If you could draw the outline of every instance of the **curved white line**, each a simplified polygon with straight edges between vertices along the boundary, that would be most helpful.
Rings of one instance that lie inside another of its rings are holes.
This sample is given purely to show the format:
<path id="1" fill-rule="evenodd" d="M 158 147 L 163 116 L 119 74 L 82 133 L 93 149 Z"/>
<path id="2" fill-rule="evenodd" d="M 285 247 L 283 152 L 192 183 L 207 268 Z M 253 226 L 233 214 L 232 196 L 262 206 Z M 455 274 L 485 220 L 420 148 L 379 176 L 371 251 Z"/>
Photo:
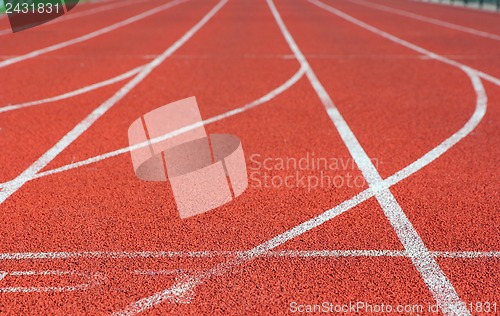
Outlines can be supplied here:
<path id="1" fill-rule="evenodd" d="M 115 313 L 112 315 L 134 315 L 138 313 L 151 308 L 165 301 L 169 301 L 176 302 L 195 288 L 209 278 L 230 272 L 232 268 L 258 257 L 266 255 L 270 251 L 275 248 L 294 238 L 299 236 L 315 228 L 353 208 L 363 202 L 375 196 L 376 192 L 369 188 L 351 198 L 315 217 L 292 228 L 261 244 L 250 250 L 238 253 L 238 257 L 234 260 L 222 263 L 217 265 L 212 268 L 178 281 L 170 288 L 154 294 L 150 297 L 144 298 L 127 306 L 124 310 Z M 470 72 L 468 68 L 466 73 L 470 78 L 476 94 L 476 107 L 473 115 L 463 127 L 439 146 L 441 149 L 437 151 L 433 150 L 423 156 L 429 156 L 423 162 L 412 167 L 412 173 L 406 172 L 398 175 L 397 182 L 393 180 L 389 181 L 394 175 L 377 185 L 381 188 L 389 188 L 386 182 L 393 185 L 404 179 L 424 167 L 437 158 L 453 146 L 461 139 L 466 136 L 476 127 L 483 117 L 487 104 L 483 86 L 480 79 L 475 71 Z M 442 256 L 454 256 L 453 252 L 434 252 Z M 464 253 L 455 257 L 473 257 L 474 253 Z M 498 252 L 492 252 L 491 256 L 498 257 Z M 449 142 L 450 138 L 457 141 Z M 459 139 L 454 135 L 461 135 Z M 419 255 L 414 253 L 412 256 Z M 429 252 L 435 257 L 432 252 Z"/>
<path id="2" fill-rule="evenodd" d="M 108 33 L 117 29 L 138 21 L 162 11 L 180 4 L 189 0 L 175 0 L 146 11 L 142 13 L 98 30 L 76 38 L 33 51 L 29 53 L 4 60 L 0 62 L 0 68 L 1 68 L 33 58 L 37 57 L 46 53 L 52 52 L 75 44 L 80 43 L 104 34 Z"/>
<path id="3" fill-rule="evenodd" d="M 436 147 L 414 162 L 403 169 L 397 172 L 385 180 L 384 181 L 384 186 L 391 186 L 408 177 L 424 167 L 436 159 L 473 131 L 484 117 L 487 109 L 487 96 L 480 78 L 475 71 L 467 67 L 460 67 L 469 77 L 477 95 L 476 108 L 472 116 L 462 128 Z"/>
<path id="4" fill-rule="evenodd" d="M 365 1 L 363 0 L 347 0 L 350 2 L 358 4 L 364 6 L 373 8 L 378 10 L 387 12 L 402 16 L 408 17 L 417 20 L 460 31 L 475 35 L 500 41 L 500 35 L 495 34 L 482 31 L 475 29 L 436 19 L 432 18 L 409 12 L 404 10 L 398 9 L 383 5 Z"/>
<path id="5" fill-rule="evenodd" d="M 395 36 L 375 27 L 353 17 L 318 0 L 307 0 L 311 3 L 319 7 L 336 15 L 345 20 L 350 22 L 391 41 L 428 57 L 458 68 L 467 67 L 473 71 L 477 72 L 480 77 L 500 87 L 500 79 L 456 61 L 445 57 L 402 39 Z"/>
<path id="6" fill-rule="evenodd" d="M 25 184 L 32 179 L 56 157 L 78 138 L 103 115 L 129 93 L 133 89 L 145 79 L 149 74 L 189 40 L 193 36 L 226 4 L 228 0 L 221 0 L 200 20 L 181 37 L 170 46 L 160 55 L 149 63 L 135 76 L 129 81 L 110 98 L 104 102 L 95 109 L 85 118 L 76 125 L 53 146 L 41 156 L 6 186 L 0 190 L 0 205 Z"/>
<path id="7" fill-rule="evenodd" d="M 0 107 L 0 113 L 16 110 L 37 105 L 40 105 L 52 102 L 54 102 L 66 99 L 90 92 L 97 89 L 122 81 L 131 77 L 135 75 L 141 71 L 145 66 L 145 65 L 138 67 L 112 78 L 78 89 L 56 96 L 44 99 L 33 101 L 17 104 Z"/>
<path id="8" fill-rule="evenodd" d="M 288 89 L 292 86 L 302 77 L 305 72 L 304 68 L 300 68 L 294 75 L 281 85 L 260 98 L 240 107 L 202 121 L 200 123 L 189 125 L 183 128 L 169 133 L 135 145 L 126 147 L 87 159 L 82 161 L 76 162 L 57 168 L 38 173 L 31 179 L 36 179 L 55 174 L 94 163 L 139 149 L 153 144 L 158 143 L 196 128 L 200 126 L 212 123 L 246 111 L 265 103 L 274 98 Z M 10 185 L 13 181 L 13 180 L 0 184 L 0 188 Z"/>
<path id="9" fill-rule="evenodd" d="M 151 308 L 165 301 L 176 301 L 187 294 L 207 279 L 227 273 L 234 267 L 261 256 L 290 240 L 332 219 L 372 197 L 376 197 L 379 192 L 387 191 L 389 187 L 384 183 L 388 180 L 383 180 L 371 185 L 368 189 L 315 217 L 251 249 L 240 254 L 236 259 L 219 264 L 207 270 L 188 276 L 179 280 L 170 288 L 156 293 L 131 304 L 124 309 L 112 315 L 134 315 Z M 428 157 L 415 164 L 411 164 L 410 172 L 403 172 L 397 177 L 398 181 L 393 183 L 394 185 L 424 167 L 444 153 L 475 128 L 484 116 L 487 104 L 487 98 L 480 77 L 481 73 L 466 66 L 458 67 L 463 70 L 470 79 L 476 95 L 476 107 L 473 115 L 463 127 L 442 143 L 428 153 L 422 157 Z M 469 314 L 467 310 L 462 310 L 462 303 L 451 300 L 452 305 L 443 312 L 456 313 Z M 413 260 L 418 257 L 419 253 L 408 253 Z M 436 297 L 437 300 L 443 299 L 442 303 L 448 301 L 448 297 Z M 425 250 L 427 259 L 430 252 Z M 300 54 L 297 58 L 301 60 Z"/>

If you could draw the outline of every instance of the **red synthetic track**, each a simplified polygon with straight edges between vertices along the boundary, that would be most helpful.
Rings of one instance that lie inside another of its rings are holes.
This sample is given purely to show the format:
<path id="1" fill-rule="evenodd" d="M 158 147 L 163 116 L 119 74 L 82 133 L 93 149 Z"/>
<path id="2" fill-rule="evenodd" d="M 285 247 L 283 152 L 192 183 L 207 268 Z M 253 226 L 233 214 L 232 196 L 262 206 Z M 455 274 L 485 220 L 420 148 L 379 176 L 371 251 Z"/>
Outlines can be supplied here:
<path id="1" fill-rule="evenodd" d="M 437 315 L 427 309 L 436 303 L 436 296 L 413 263 L 378 201 L 372 197 L 325 223 L 282 243 L 251 261 L 239 262 L 238 252 L 254 248 L 367 190 L 366 181 L 354 186 L 269 188 L 252 185 L 237 199 L 213 211 L 184 220 L 179 219 L 170 185 L 163 182 L 143 182 L 136 178 L 127 153 L 26 182 L 1 205 L 0 314 L 110 314 L 121 310 L 149 314 L 291 314 L 291 306 L 328 303 L 343 305 L 356 302 L 424 308 L 416 314 Z M 276 8 L 296 43 L 368 156 L 373 159 L 383 180 L 411 164 L 460 130 L 476 111 L 476 90 L 466 72 L 400 45 L 308 2 L 275 0 Z M 162 105 L 195 95 L 204 120 L 257 100 L 290 79 L 301 67 L 284 37 L 266 1 L 229 1 L 194 35 L 41 170 L 48 171 L 128 146 L 127 131 L 130 124 L 143 114 Z M 483 78 L 488 110 L 475 129 L 434 161 L 389 189 L 464 304 L 473 303 L 472 315 L 496 315 L 484 311 L 487 302 L 500 313 L 500 277 L 499 120 L 500 86 Z M 218 4 L 218 0 L 198 1 L 191 0 L 94 38 L 0 68 L 0 107 L 53 97 L 118 76 L 153 60 L 181 37 Z M 255 167 L 251 157 L 270 158 L 330 157 L 349 164 L 344 168 L 321 170 L 326 176 L 364 179 L 307 77 L 303 75 L 296 83 L 272 99 L 246 112 L 206 125 L 207 133 L 232 133 L 241 139 L 250 173 Z M 89 114 L 132 79 L 127 79 L 74 97 L 0 113 L 0 179 L 3 195 L 15 179 Z M 346 0 L 321 2 L 385 32 L 499 79 L 500 75 L 500 41 L 395 14 Z M 0 37 L 0 62 L 93 32 L 166 3 L 162 0 L 149 0 Z M 373 3 L 499 35 L 498 14 L 406 1 L 378 0 Z M 170 300 L 159 294 L 177 284 L 190 284 L 189 275 L 204 281 Z M 78 5 L 70 15 L 119 2 Z M 275 178 L 295 174 L 296 170 L 268 170 Z M 318 176 L 319 169 L 297 170 L 301 176 Z M 143 298 L 154 305 L 133 306 Z M 8 26 L 6 19 L 0 19 L 0 30 Z"/>

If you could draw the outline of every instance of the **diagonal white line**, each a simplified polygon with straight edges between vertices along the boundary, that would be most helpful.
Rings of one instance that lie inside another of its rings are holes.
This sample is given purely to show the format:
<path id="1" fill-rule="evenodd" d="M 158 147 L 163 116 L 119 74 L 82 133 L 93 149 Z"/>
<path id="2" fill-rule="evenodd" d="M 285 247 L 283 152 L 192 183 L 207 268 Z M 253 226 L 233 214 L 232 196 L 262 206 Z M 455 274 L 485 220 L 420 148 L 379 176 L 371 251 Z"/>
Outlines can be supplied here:
<path id="1" fill-rule="evenodd" d="M 186 276 L 186 278 L 180 280 L 170 288 L 156 293 L 131 304 L 121 311 L 114 314 L 117 315 L 132 315 L 151 308 L 165 301 L 177 302 L 178 298 L 184 296 L 205 280 L 211 277 L 220 275 L 230 271 L 230 269 L 254 258 L 266 255 L 271 250 L 300 235 L 312 229 L 317 227 L 341 214 L 374 196 L 373 189 L 369 188 L 364 191 L 317 216 L 271 239 L 248 251 L 240 252 L 235 260 L 216 265 L 212 268 L 192 276 Z M 477 89 L 477 83 L 481 85 L 481 81 L 478 76 L 478 72 L 474 71 L 467 67 L 461 67 L 467 74 L 473 83 L 477 97 L 476 106 L 473 116 L 468 121 L 460 130 L 428 153 L 418 163 L 409 165 L 413 167 L 405 172 L 393 175 L 390 183 L 386 180 L 374 186 L 380 188 L 389 187 L 408 177 L 440 156 L 473 130 L 483 118 L 486 108 L 486 97 L 482 94 L 485 90 Z M 450 252 L 437 252 L 430 254 L 435 258 L 437 253 L 444 256 L 454 257 L 456 253 Z M 471 252 L 468 254 L 460 254 L 456 257 L 473 257 L 480 252 Z M 484 253 L 486 257 L 498 257 L 500 252 L 491 252 L 489 253 Z"/>
<path id="2" fill-rule="evenodd" d="M 56 96 L 44 99 L 17 104 L 9 105 L 0 108 L 0 113 L 11 111 L 42 104 L 58 101 L 77 96 L 101 88 L 122 81 L 131 77 L 137 74 L 145 66 L 140 66 L 129 71 L 112 78 L 78 89 Z"/>
<path id="3" fill-rule="evenodd" d="M 375 196 L 396 233 L 417 269 L 420 273 L 439 306 L 445 314 L 454 315 L 467 315 L 468 311 L 466 306 L 460 299 L 456 291 L 428 250 L 413 226 L 388 188 L 378 189 L 377 184 L 383 181 L 371 160 L 362 147 L 317 77 L 286 27 L 274 5 L 272 0 L 267 0 L 273 14 L 287 42 L 299 61 L 303 66 L 307 65 L 306 75 L 314 88 L 347 148 L 369 185 L 375 192 Z"/>
<path id="4" fill-rule="evenodd" d="M 411 18 L 417 20 L 433 24 L 460 31 L 475 35 L 500 41 L 500 35 L 490 33 L 471 28 L 440 20 L 424 16 L 403 10 L 375 3 L 362 0 L 348 0 L 348 1 L 364 6 L 387 12 Z"/>
<path id="5" fill-rule="evenodd" d="M 49 163 L 66 148 L 81 135 L 96 121 L 131 91 L 135 87 L 141 82 L 157 67 L 167 58 L 183 45 L 210 20 L 213 16 L 228 0 L 222 0 L 197 23 L 166 50 L 143 68 L 135 77 L 126 84 L 114 95 L 97 108 L 78 124 L 57 143 L 23 172 L 0 191 L 0 205 L 27 182 L 35 177 L 37 173 Z"/>
<path id="6" fill-rule="evenodd" d="M 200 123 L 193 124 L 152 139 L 152 140 L 136 144 L 93 157 L 87 159 L 82 161 L 76 162 L 53 169 L 38 173 L 31 179 L 36 179 L 55 174 L 94 163 L 139 149 L 153 144 L 158 143 L 196 128 L 202 125 L 206 125 L 212 123 L 225 119 L 234 115 L 242 113 L 265 103 L 269 101 L 285 91 L 295 84 L 305 73 L 305 69 L 300 68 L 294 75 L 281 85 L 259 98 L 245 105 L 204 120 Z M 0 184 L 0 188 L 9 185 L 13 180 Z M 115 80 L 119 77 L 116 77 L 109 80 Z M 75 93 L 76 91 L 70 92 Z"/>
<path id="7" fill-rule="evenodd" d="M 98 30 L 76 38 L 33 51 L 29 53 L 4 60 L 0 62 L 0 68 L 1 68 L 33 58 L 37 57 L 46 53 L 52 52 L 75 44 L 80 43 L 115 30 L 122 27 L 143 19 L 162 11 L 170 8 L 189 0 L 175 0 L 149 10 L 137 15 Z"/>
<path id="8" fill-rule="evenodd" d="M 397 37 L 353 17 L 341 11 L 323 3 L 317 0 L 307 0 L 311 3 L 342 18 L 367 30 L 405 47 L 417 52 L 428 57 L 442 62 L 458 68 L 466 67 L 477 73 L 478 76 L 500 87 L 500 79 L 456 61 L 445 57 Z"/>

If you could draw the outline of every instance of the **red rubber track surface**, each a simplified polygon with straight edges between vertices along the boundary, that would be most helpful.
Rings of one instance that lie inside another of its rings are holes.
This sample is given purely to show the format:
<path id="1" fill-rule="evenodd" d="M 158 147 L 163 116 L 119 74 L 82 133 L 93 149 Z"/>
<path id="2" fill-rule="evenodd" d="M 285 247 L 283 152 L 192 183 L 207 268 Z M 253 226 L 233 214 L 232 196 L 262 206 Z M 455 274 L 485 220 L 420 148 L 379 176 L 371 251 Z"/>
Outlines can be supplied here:
<path id="1" fill-rule="evenodd" d="M 134 174 L 129 154 L 123 154 L 27 182 L 0 205 L 0 296 L 0 314 L 25 315 L 109 314 L 126 309 L 129 305 L 172 287 L 186 275 L 194 275 L 237 257 L 236 252 L 249 250 L 348 200 L 368 188 L 366 181 L 357 186 L 269 188 L 252 185 L 237 199 L 215 210 L 181 221 L 169 183 L 140 181 Z M 385 39 L 306 1 L 275 0 L 277 11 L 319 80 L 384 180 L 411 164 L 462 128 L 475 112 L 476 93 L 466 72 Z M 289 314 L 291 303 L 306 304 L 365 302 L 372 304 L 424 306 L 423 315 L 438 315 L 427 308 L 437 303 L 374 196 L 327 222 L 275 247 L 272 251 L 289 253 L 282 256 L 264 255 L 207 278 L 176 301 L 165 300 L 145 309 L 143 314 Z M 127 129 L 133 121 L 154 108 L 195 95 L 204 120 L 253 102 L 289 80 L 301 68 L 265 1 L 230 0 L 186 42 L 45 167 L 44 172 L 128 146 Z M 486 114 L 470 134 L 421 170 L 389 188 L 463 303 L 495 303 L 500 314 L 499 270 L 500 223 L 499 174 L 500 86 L 482 79 L 488 99 Z M 115 77 L 151 61 L 184 35 L 219 2 L 191 0 L 86 41 L 0 68 L 0 107 L 52 97 Z M 351 155 L 306 76 L 302 76 L 296 83 L 272 99 L 248 111 L 205 125 L 208 133 L 236 134 L 241 140 L 250 172 L 253 168 L 252 158 L 301 158 L 308 154 L 353 163 Z M 0 187 L 18 176 L 96 108 L 114 95 L 130 78 L 78 96 L 0 113 Z M 500 41 L 381 11 L 345 0 L 323 2 L 370 25 L 426 49 L 496 77 L 500 77 Z M 93 32 L 166 3 L 162 0 L 150 0 L 0 37 L 0 62 Z M 375 3 L 499 35 L 499 14 L 407 1 L 379 0 Z M 355 165 L 322 172 L 328 176 L 363 178 Z M 118 2 L 78 5 L 69 15 Z M 300 251 L 340 251 L 341 255 L 299 256 Z M 58 253 L 100 252 L 101 254 L 54 258 Z M 295 174 L 296 170 L 270 170 L 275 178 Z M 298 170 L 301 176 L 318 176 L 318 169 Z M 8 26 L 6 19 L 0 19 L 0 30 Z M 208 250 L 211 255 L 189 256 Z M 495 315 L 474 310 L 473 315 Z M 157 252 L 178 252 L 169 257 Z M 388 250 L 393 255 L 372 253 Z M 356 255 L 357 250 L 373 254 Z M 66 271 L 58 275 L 46 271 Z"/>

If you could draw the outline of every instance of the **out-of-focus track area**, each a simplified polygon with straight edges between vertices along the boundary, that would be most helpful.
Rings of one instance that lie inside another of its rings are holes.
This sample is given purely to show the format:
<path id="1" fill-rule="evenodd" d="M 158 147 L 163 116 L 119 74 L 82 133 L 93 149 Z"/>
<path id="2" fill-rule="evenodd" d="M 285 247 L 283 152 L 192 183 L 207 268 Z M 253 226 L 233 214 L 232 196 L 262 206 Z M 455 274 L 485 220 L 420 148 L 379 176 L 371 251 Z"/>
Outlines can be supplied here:
<path id="1" fill-rule="evenodd" d="M 382 314 L 433 315 L 500 315 L 500 14 L 413 1 L 383 0 L 228 0 L 114 0 L 82 3 L 60 19 L 19 33 L 10 33 L 8 18 L 0 15 L 0 315 L 151 315 L 211 314 L 272 315 L 298 313 L 326 302 L 333 314 Z M 253 179 L 244 194 L 217 209 L 186 219 L 180 219 L 169 182 L 145 182 L 135 176 L 130 157 L 127 130 L 134 120 L 157 107 L 195 95 L 208 133 L 229 133 L 240 137 L 249 172 L 257 172 L 254 160 L 311 157 L 332 158 L 350 165 L 322 171 L 315 168 L 264 170 L 280 180 L 297 172 L 316 180 L 320 175 L 361 180 L 352 186 L 258 186 Z M 354 311 L 351 306 L 362 303 L 366 306 Z"/>

